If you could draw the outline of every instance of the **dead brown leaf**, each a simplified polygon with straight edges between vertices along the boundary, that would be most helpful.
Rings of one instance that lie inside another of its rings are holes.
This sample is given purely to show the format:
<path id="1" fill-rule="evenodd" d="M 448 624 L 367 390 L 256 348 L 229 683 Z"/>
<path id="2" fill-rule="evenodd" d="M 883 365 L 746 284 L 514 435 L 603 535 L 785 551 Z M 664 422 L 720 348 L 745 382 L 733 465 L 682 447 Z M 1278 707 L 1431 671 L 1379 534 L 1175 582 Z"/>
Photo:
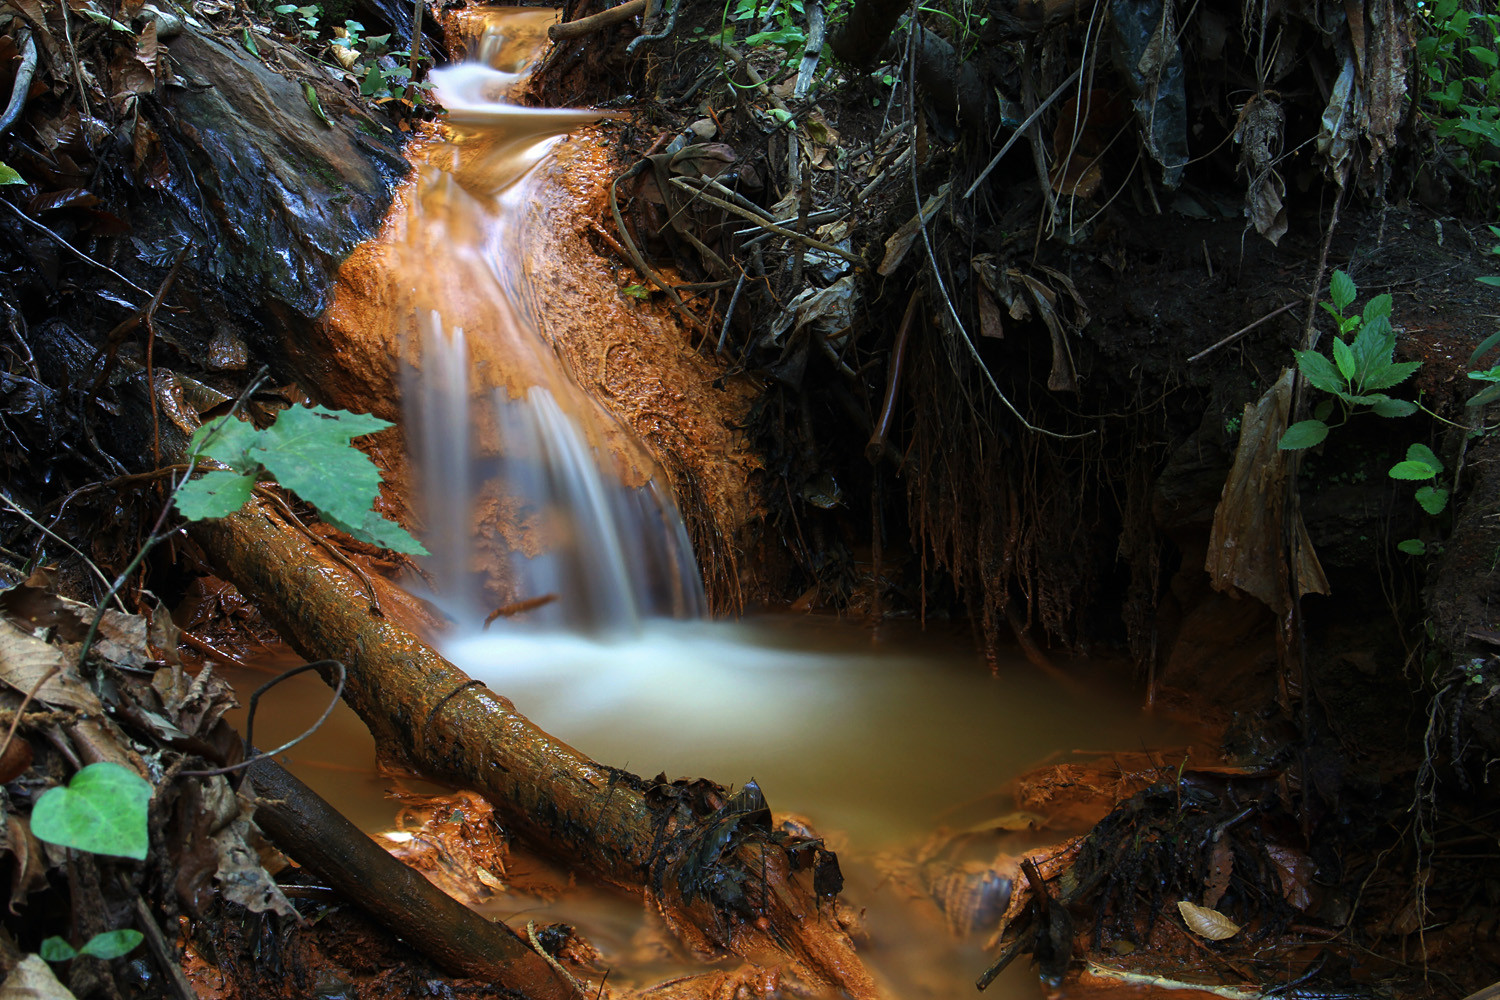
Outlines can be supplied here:
<path id="1" fill-rule="evenodd" d="M 66 663 L 62 650 L 18 628 L 9 621 L 0 620 L 0 680 L 23 694 L 30 693 L 44 677 L 48 678 L 36 693 L 36 698 L 46 704 L 74 709 L 87 713 L 97 713 L 103 710 L 99 700 Z"/>

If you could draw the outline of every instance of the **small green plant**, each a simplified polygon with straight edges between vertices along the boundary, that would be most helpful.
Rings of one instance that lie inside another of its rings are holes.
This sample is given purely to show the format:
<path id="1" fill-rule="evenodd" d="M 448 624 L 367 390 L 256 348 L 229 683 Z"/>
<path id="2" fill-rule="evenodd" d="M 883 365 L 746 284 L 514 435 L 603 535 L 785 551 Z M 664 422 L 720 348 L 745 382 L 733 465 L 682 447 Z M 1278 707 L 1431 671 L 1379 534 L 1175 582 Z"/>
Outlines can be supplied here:
<path id="1" fill-rule="evenodd" d="M 264 431 L 234 417 L 221 417 L 200 427 L 193 436 L 193 451 L 223 463 L 229 469 L 212 471 L 182 485 L 174 496 L 178 511 L 189 520 L 223 517 L 239 509 L 250 498 L 258 480 L 267 475 L 317 509 L 323 520 L 354 538 L 398 552 L 426 555 L 426 549 L 406 531 L 372 509 L 382 479 L 378 466 L 350 444 L 352 439 L 393 426 L 389 422 L 370 415 L 301 405 L 282 411 Z"/>
<path id="2" fill-rule="evenodd" d="M 31 831 L 43 841 L 84 851 L 144 860 L 149 844 L 147 817 L 148 805 L 153 793 L 152 786 L 129 768 L 110 762 L 88 764 L 74 774 L 68 785 L 49 789 L 37 799 L 31 815 Z"/>
<path id="3" fill-rule="evenodd" d="M 1356 285 L 1344 271 L 1335 270 L 1329 286 L 1330 300 L 1320 303 L 1338 324 L 1338 333 L 1333 339 L 1333 361 L 1313 350 L 1295 350 L 1298 367 L 1308 383 L 1332 396 L 1316 405 L 1313 418 L 1290 425 L 1278 443 L 1282 450 L 1301 450 L 1321 443 L 1333 427 L 1343 425 L 1355 412 L 1366 409 L 1384 417 L 1406 417 L 1418 411 L 1414 402 L 1394 398 L 1379 390 L 1391 388 L 1408 378 L 1421 366 L 1421 362 L 1394 362 L 1395 334 L 1390 322 L 1392 299 L 1388 293 L 1371 298 L 1360 313 L 1348 312 L 1358 294 Z M 1333 426 L 1327 422 L 1338 408 L 1341 417 Z M 1352 334 L 1352 340 L 1346 342 L 1344 337 Z"/>
<path id="4" fill-rule="evenodd" d="M 323 8 L 318 5 L 299 6 L 292 4 L 282 4 L 273 8 L 274 12 L 287 20 L 301 37 L 314 41 L 318 36 L 318 28 Z"/>
<path id="5" fill-rule="evenodd" d="M 1438 136 L 1453 143 L 1461 166 L 1477 174 L 1488 174 L 1496 165 L 1492 150 L 1500 144 L 1500 15 L 1490 3 L 1488 11 L 1476 12 L 1465 9 L 1459 0 L 1437 0 L 1420 3 L 1418 23 L 1426 33 L 1417 42 L 1417 63 L 1429 86 L 1427 112 Z"/>
<path id="6" fill-rule="evenodd" d="M 137 947 L 143 940 L 142 932 L 131 929 L 119 929 L 96 934 L 80 948 L 76 949 L 61 937 L 53 936 L 42 941 L 38 952 L 43 959 L 49 962 L 69 961 L 80 956 L 89 956 L 105 960 L 123 957 Z"/>
<path id="7" fill-rule="evenodd" d="M 1500 276 L 1493 275 L 1479 276 L 1476 280 L 1481 283 L 1493 286 L 1500 287 Z M 1492 256 L 1500 257 L 1500 243 L 1498 243 L 1488 249 L 1487 253 Z M 1500 238 L 1500 226 L 1490 225 L 1487 227 L 1493 236 Z"/>

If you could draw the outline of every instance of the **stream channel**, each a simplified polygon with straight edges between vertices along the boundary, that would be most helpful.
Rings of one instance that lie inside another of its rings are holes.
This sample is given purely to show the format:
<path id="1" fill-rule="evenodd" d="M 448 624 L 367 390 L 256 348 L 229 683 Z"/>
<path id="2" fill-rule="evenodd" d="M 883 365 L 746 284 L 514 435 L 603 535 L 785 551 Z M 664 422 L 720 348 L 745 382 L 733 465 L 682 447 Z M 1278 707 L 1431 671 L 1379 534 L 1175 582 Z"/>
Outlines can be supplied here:
<path id="1" fill-rule="evenodd" d="M 910 855 L 936 833 L 1005 828 L 1008 783 L 1031 766 L 1087 754 L 1185 744 L 1184 732 L 1140 712 L 1141 694 L 1119 685 L 1124 672 L 1096 664 L 1067 664 L 1067 681 L 1048 676 L 1017 655 L 1002 656 L 993 673 L 964 634 L 890 623 L 878 632 L 828 618 L 763 617 L 734 623 L 708 620 L 700 577 L 679 517 L 643 449 L 569 378 L 535 325 L 526 278 L 518 275 L 520 209 L 539 198 L 536 166 L 559 135 L 599 118 L 598 112 L 523 108 L 505 102 L 557 13 L 534 9 L 466 11 L 463 23 L 479 59 L 434 74 L 448 123 L 412 153 L 417 172 L 383 240 L 392 324 L 402 327 L 403 390 L 413 482 L 422 483 L 415 520 L 429 549 L 427 598 L 453 623 L 448 636 L 435 638 L 445 655 L 548 731 L 594 758 L 641 774 L 702 775 L 733 787 L 754 779 L 778 813 L 802 816 L 839 852 L 849 882 L 843 899 L 864 911 L 869 936 L 860 951 L 895 997 L 967 995 L 989 961 L 982 947 L 993 926 L 957 940 L 929 902 L 916 903 L 886 875 L 879 859 Z M 669 961 L 631 965 L 647 919 L 639 900 L 572 888 L 555 900 L 501 894 L 489 914 L 513 922 L 566 920 L 620 967 L 610 985 L 640 984 L 701 969 Z M 285 759 L 304 779 L 372 833 L 389 827 L 392 813 L 368 738 L 352 713 L 344 711 Z M 316 680 L 275 693 L 258 729 L 272 746 L 311 723 L 322 707 Z M 1040 987 L 1023 960 L 989 988 L 990 996 L 1035 997 Z M 547 602 L 485 626 L 490 610 L 539 598 Z M 1028 831 L 1032 844 L 1055 842 L 1072 831 Z M 1014 836 L 993 842 L 1014 853 L 1030 845 Z"/>

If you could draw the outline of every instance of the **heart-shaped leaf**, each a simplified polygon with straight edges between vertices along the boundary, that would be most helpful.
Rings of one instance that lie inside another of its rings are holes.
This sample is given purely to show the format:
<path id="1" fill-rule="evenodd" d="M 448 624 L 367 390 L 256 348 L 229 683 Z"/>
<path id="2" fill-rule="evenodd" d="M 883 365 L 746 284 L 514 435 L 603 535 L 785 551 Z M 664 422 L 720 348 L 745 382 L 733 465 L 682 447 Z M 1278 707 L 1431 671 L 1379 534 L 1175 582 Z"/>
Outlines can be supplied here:
<path id="1" fill-rule="evenodd" d="M 149 844 L 147 814 L 153 788 L 149 783 L 124 766 L 108 762 L 89 764 L 78 771 L 66 787 L 53 788 L 42 795 L 33 808 L 31 819 L 32 831 L 40 840 L 85 851 L 144 860 Z"/>

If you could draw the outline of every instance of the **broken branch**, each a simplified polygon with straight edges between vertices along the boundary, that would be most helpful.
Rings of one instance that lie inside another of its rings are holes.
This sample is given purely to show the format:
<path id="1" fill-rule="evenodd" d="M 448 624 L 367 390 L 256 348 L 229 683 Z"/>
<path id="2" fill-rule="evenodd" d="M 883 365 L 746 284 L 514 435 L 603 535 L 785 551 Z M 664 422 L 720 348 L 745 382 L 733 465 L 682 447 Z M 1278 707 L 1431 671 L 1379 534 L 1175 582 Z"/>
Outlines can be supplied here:
<path id="1" fill-rule="evenodd" d="M 580 38 L 592 33 L 617 24 L 641 14 L 646 11 L 646 0 L 626 0 L 628 1 L 596 14 L 568 22 L 552 25 L 548 30 L 548 38 L 554 42 Z"/>

